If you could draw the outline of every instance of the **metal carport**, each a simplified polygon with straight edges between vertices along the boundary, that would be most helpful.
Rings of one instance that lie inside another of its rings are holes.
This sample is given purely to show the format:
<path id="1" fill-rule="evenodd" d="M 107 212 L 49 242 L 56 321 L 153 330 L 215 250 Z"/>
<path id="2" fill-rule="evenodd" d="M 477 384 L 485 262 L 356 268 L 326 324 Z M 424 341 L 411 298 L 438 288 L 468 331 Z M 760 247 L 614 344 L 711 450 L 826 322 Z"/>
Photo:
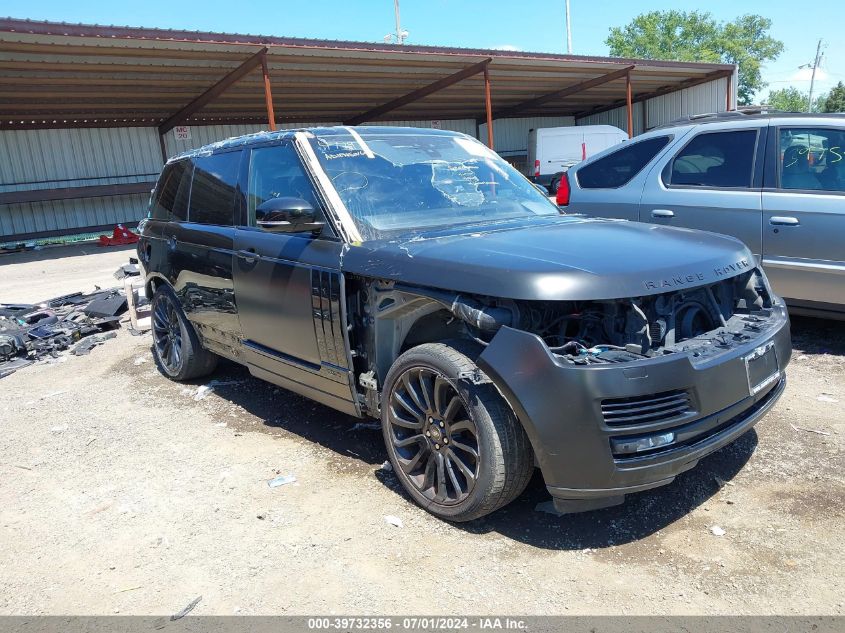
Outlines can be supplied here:
<path id="1" fill-rule="evenodd" d="M 28 160 L 0 171 L 0 241 L 99 226 L 79 222 L 51 229 L 48 221 L 28 226 L 23 217 L 27 204 L 43 205 L 57 201 L 135 195 L 150 183 L 156 170 L 147 164 L 140 174 L 106 175 L 90 171 L 78 174 L 68 167 L 59 175 L 80 177 L 49 178 L 39 173 L 37 151 L 30 152 L 28 131 L 141 128 L 145 144 L 153 133 L 160 148 L 160 161 L 167 152 L 164 137 L 175 126 L 223 126 L 233 134 L 242 126 L 271 127 L 310 123 L 360 124 L 365 122 L 473 120 L 475 135 L 495 147 L 492 121 L 536 117 L 574 117 L 574 121 L 623 108 L 629 135 L 645 127 L 645 108 L 641 108 L 642 121 L 634 121 L 635 105 L 705 84 L 724 84 L 721 110 L 733 107 L 734 65 L 653 61 L 506 51 L 337 41 L 0 19 L 0 148 L 12 153 L 26 144 Z M 18 222 L 2 222 L 9 205 L 16 205 Z"/>

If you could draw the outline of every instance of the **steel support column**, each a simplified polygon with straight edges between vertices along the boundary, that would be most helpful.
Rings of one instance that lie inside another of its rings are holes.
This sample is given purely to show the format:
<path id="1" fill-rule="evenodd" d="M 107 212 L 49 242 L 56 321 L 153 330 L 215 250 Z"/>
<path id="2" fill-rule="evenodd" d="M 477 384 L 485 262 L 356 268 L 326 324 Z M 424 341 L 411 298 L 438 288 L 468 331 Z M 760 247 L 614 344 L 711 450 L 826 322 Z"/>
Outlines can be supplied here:
<path id="1" fill-rule="evenodd" d="M 732 111 L 732 86 L 733 74 L 726 77 L 727 86 L 726 87 L 726 111 Z"/>
<path id="2" fill-rule="evenodd" d="M 261 54 L 261 59 L 260 59 L 263 77 L 265 98 L 269 127 L 269 131 L 276 131 L 276 126 L 270 78 L 266 57 L 266 49 L 264 49 Z"/>
<path id="3" fill-rule="evenodd" d="M 160 133 L 158 134 L 160 147 L 163 163 L 166 163 L 168 158 L 167 153 L 166 146 L 166 142 L 163 134 Z"/>
<path id="4" fill-rule="evenodd" d="M 633 137 L 633 114 L 632 91 L 631 73 L 629 71 L 626 75 L 626 99 L 627 119 L 628 133 L 629 139 Z"/>
<path id="5" fill-rule="evenodd" d="M 485 98 L 486 114 L 487 130 L 488 146 L 491 150 L 494 149 L 493 121 L 491 91 L 491 84 L 489 74 L 489 70 L 486 65 L 483 72 L 485 89 Z"/>

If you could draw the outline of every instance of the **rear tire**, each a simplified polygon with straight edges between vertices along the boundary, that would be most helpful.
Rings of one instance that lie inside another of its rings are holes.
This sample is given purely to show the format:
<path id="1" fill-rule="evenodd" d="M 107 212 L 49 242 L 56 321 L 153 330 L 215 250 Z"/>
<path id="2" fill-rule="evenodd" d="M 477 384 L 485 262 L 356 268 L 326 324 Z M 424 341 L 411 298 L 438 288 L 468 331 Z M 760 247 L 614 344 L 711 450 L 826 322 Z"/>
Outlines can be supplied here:
<path id="1" fill-rule="evenodd" d="M 408 350 L 397 359 L 387 375 L 382 396 L 382 429 L 390 461 L 405 490 L 422 507 L 439 518 L 458 522 L 472 520 L 491 513 L 509 503 L 521 494 L 533 474 L 534 464 L 532 448 L 523 428 L 497 390 L 489 383 L 477 384 L 461 376 L 483 375 L 473 360 L 478 351 L 457 341 L 453 343 L 427 343 Z"/>
<path id="2" fill-rule="evenodd" d="M 208 375 L 216 368 L 219 357 L 203 348 L 193 327 L 187 319 L 175 294 L 169 286 L 161 285 L 155 291 L 152 301 L 152 317 L 153 357 L 160 372 L 168 378 L 175 381 L 184 381 Z"/>
<path id="3" fill-rule="evenodd" d="M 550 195 L 556 195 L 560 184 L 560 178 L 554 178 L 551 182 L 548 189 L 549 189 Z"/>

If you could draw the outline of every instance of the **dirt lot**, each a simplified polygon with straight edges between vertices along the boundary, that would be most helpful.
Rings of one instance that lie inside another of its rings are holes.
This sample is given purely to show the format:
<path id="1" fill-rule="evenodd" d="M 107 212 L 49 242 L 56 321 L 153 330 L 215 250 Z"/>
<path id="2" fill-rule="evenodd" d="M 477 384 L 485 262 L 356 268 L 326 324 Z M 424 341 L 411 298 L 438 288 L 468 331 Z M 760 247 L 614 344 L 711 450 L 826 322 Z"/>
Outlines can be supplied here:
<path id="1" fill-rule="evenodd" d="M 454 526 L 429 516 L 406 500 L 393 476 L 379 470 L 385 456 L 378 430 L 250 377 L 246 371 L 229 363 L 219 368 L 206 398 L 195 396 L 199 384 L 177 385 L 161 377 L 151 363 L 149 337 L 133 337 L 125 330 L 87 356 L 25 368 L 0 382 L 0 614 L 172 614 L 202 595 L 194 614 L 426 613 L 635 614 L 842 614 L 845 520 L 845 336 L 842 324 L 796 318 L 794 355 L 786 395 L 756 429 L 664 488 L 632 496 L 623 507 L 560 518 L 533 510 L 547 496 L 538 475 L 518 502 L 482 521 Z M 130 252 L 77 248 L 0 257 L 0 301 L 32 301 L 105 283 Z M 295 474 L 297 483 L 271 489 L 266 483 L 277 474 Z M 400 517 L 403 528 L 386 524 L 385 514 Z"/>

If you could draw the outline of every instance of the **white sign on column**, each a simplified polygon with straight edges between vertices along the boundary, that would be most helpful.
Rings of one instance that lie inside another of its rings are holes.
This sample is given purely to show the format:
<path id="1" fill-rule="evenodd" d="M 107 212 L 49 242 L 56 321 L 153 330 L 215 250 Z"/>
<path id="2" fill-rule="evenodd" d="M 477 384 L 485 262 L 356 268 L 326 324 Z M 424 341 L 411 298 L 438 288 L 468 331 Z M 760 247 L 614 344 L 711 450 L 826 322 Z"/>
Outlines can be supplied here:
<path id="1" fill-rule="evenodd" d="M 191 131 L 190 126 L 174 126 L 174 135 L 176 140 L 191 140 Z"/>

